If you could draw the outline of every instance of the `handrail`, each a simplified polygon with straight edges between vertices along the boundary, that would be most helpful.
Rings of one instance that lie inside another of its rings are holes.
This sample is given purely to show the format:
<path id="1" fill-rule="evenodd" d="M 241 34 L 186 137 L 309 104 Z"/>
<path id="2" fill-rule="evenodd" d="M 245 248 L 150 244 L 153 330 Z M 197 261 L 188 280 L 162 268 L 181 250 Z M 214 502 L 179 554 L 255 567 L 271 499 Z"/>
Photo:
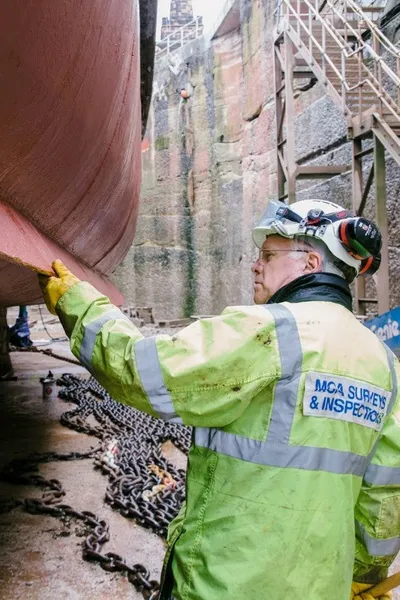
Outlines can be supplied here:
<path id="1" fill-rule="evenodd" d="M 312 34 L 305 24 L 302 20 L 299 20 L 298 23 L 305 31 L 310 37 L 314 43 L 318 48 L 321 52 L 325 52 L 323 48 L 319 43 L 311 34 Z M 325 58 L 329 63 L 331 67 L 335 72 L 340 79 L 342 79 L 342 75 L 335 64 L 333 62 L 327 54 Z M 291 5 L 289 9 L 292 9 Z"/>
<path id="2" fill-rule="evenodd" d="M 202 17 L 198 16 L 188 23 L 175 30 L 156 43 L 157 50 L 156 59 L 165 53 L 169 54 L 171 52 L 181 48 L 186 40 L 188 43 L 197 39 L 203 35 L 203 30 Z"/>
<path id="3" fill-rule="evenodd" d="M 369 53 L 377 60 L 382 60 L 381 58 L 370 44 L 367 44 L 364 39 L 360 36 L 359 32 L 352 27 L 347 21 L 344 15 L 338 11 L 335 5 L 334 5 L 328 0 L 327 4 L 332 8 L 332 12 L 340 19 L 347 29 L 351 32 L 353 36 L 357 38 L 360 43 L 360 46 L 364 48 L 368 48 Z M 377 38 L 378 37 L 381 45 L 396 58 L 400 59 L 400 51 L 393 46 L 390 41 L 375 25 L 372 21 L 370 21 L 372 28 L 373 26 L 372 32 L 374 33 L 378 32 Z M 368 21 L 367 17 L 363 18 L 363 22 L 367 23 Z M 352 0 L 344 0 L 344 2 L 349 2 Z"/>
<path id="4" fill-rule="evenodd" d="M 365 24 L 367 24 L 368 28 L 375 33 L 376 36 L 381 39 L 382 43 L 386 48 L 389 51 L 397 58 L 400 58 L 400 51 L 383 33 L 376 25 L 373 21 L 366 16 L 365 12 L 362 11 L 359 5 L 358 5 L 352 0 L 344 0 L 345 6 L 350 6 L 352 11 L 360 16 Z M 331 4 L 331 2 L 328 3 Z"/>
<path id="5" fill-rule="evenodd" d="M 327 75 L 327 63 L 338 79 L 341 89 L 341 93 L 336 89 L 342 102 L 342 106 L 354 115 L 354 110 L 347 107 L 347 93 L 359 90 L 358 113 L 363 113 L 363 89 L 370 89 L 375 96 L 381 112 L 388 112 L 400 122 L 400 50 L 394 46 L 353 0 L 343 0 L 344 14 L 329 0 L 324 3 L 324 12 L 320 12 L 318 0 L 280 0 L 275 11 L 278 30 L 292 30 L 307 51 L 310 58 L 318 63 L 315 55 L 320 54 L 320 64 L 325 82 L 333 74 Z M 364 40 L 361 29 L 355 30 L 346 18 L 351 10 L 362 19 L 364 31 L 370 29 L 373 46 Z M 396 74 L 378 52 L 383 47 L 397 62 L 397 72 Z M 358 82 L 348 81 L 347 66 L 358 66 Z M 397 91 L 397 103 L 393 98 L 382 81 L 383 76 Z M 332 50 L 332 41 L 339 52 L 340 56 L 328 56 Z M 318 23 L 321 39 L 316 39 L 314 26 Z M 344 37 L 335 26 L 339 20 L 339 26 L 344 28 Z M 373 70 L 365 62 L 365 53 L 372 63 Z M 308 12 L 300 12 L 300 4 L 307 7 Z M 302 40 L 301 31 L 306 33 L 307 41 Z M 327 50 L 326 39 L 329 35 L 330 50 Z M 282 28 L 280 21 L 284 18 Z M 282 16 L 282 6 L 285 14 Z"/>
<path id="6" fill-rule="evenodd" d="M 350 58 L 353 55 L 363 50 L 367 49 L 371 58 L 381 63 L 383 68 L 396 84 L 398 86 L 400 86 L 400 79 L 392 70 L 370 44 L 367 44 L 360 35 L 347 21 L 331 2 L 328 0 L 327 4 L 331 6 L 336 15 L 340 18 L 345 26 L 350 30 L 352 34 L 359 42 L 359 47 L 351 53 L 346 56 Z M 392 45 L 390 41 L 382 34 L 380 36 L 387 40 L 388 44 Z M 396 57 L 400 58 L 400 51 L 396 49 Z M 351 2 L 351 0 L 343 0 L 346 2 Z M 303 0 L 308 4 L 308 0 Z M 312 10 L 314 10 L 311 4 L 310 6 Z M 325 20 L 324 23 L 328 23 Z"/>
<path id="7" fill-rule="evenodd" d="M 398 104 L 400 108 L 400 78 L 387 64 L 379 54 L 375 51 L 374 47 L 364 41 L 362 37 L 347 21 L 344 15 L 337 10 L 336 6 L 332 4 L 331 0 L 327 0 L 327 4 L 331 7 L 336 16 L 340 18 L 345 27 L 349 29 L 354 37 L 358 40 L 359 46 L 354 52 L 354 54 L 363 50 L 367 50 L 370 56 L 377 64 L 380 75 L 383 69 L 385 73 L 397 87 L 398 91 Z M 364 13 L 356 3 L 352 0 L 344 0 L 345 15 L 347 15 L 347 5 L 362 18 L 364 24 L 367 24 L 370 29 L 373 37 L 375 35 L 379 40 L 377 46 L 383 46 L 397 61 L 397 71 L 400 75 L 400 52 L 370 19 Z M 375 38 L 373 41 L 375 46 Z"/>

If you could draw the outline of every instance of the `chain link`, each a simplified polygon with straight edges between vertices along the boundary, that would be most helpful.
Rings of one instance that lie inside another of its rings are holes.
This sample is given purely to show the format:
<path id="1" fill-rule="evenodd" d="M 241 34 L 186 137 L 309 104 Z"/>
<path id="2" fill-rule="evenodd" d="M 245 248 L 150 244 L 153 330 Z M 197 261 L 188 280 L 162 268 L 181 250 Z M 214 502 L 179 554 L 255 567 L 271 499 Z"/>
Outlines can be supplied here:
<path id="1" fill-rule="evenodd" d="M 40 464 L 55 461 L 68 461 L 92 458 L 95 465 L 109 480 L 104 500 L 122 515 L 165 538 L 169 523 L 177 514 L 185 496 L 185 471 L 174 467 L 163 455 L 162 444 L 168 440 L 187 455 L 190 446 L 191 434 L 190 428 L 162 421 L 114 401 L 94 378 L 84 379 L 65 373 L 57 383 L 62 386 L 59 397 L 66 401 L 76 404 L 76 408 L 62 414 L 60 420 L 63 425 L 83 433 L 97 437 L 101 441 L 97 447 L 85 453 L 73 452 L 63 454 L 55 452 L 35 453 L 24 459 L 14 460 L 6 466 L 1 474 L 1 479 L 16 484 L 28 484 L 44 489 L 41 498 L 28 498 L 24 500 L 6 499 L 0 503 L 0 514 L 20 507 L 32 514 L 46 514 L 62 519 L 68 517 L 82 522 L 87 529 L 87 536 L 83 544 L 82 554 L 85 560 L 97 562 L 107 572 L 126 572 L 128 579 L 145 600 L 157 600 L 159 593 L 159 582 L 150 579 L 150 572 L 141 564 L 129 565 L 123 557 L 113 552 L 102 553 L 102 546 L 110 540 L 108 523 L 90 511 L 78 511 L 62 501 L 66 493 L 58 479 L 47 479 L 38 473 Z M 93 416 L 99 425 L 93 425 Z"/>

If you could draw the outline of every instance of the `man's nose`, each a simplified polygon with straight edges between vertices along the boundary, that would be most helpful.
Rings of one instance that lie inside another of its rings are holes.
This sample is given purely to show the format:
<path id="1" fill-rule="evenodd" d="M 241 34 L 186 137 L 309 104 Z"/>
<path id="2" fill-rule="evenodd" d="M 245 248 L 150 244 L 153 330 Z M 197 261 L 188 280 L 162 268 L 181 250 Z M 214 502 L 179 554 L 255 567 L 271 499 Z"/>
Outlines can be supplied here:
<path id="1" fill-rule="evenodd" d="M 262 267 L 260 262 L 259 259 L 256 259 L 253 263 L 251 267 L 251 271 L 254 273 L 258 272 L 259 273 L 261 271 Z"/>

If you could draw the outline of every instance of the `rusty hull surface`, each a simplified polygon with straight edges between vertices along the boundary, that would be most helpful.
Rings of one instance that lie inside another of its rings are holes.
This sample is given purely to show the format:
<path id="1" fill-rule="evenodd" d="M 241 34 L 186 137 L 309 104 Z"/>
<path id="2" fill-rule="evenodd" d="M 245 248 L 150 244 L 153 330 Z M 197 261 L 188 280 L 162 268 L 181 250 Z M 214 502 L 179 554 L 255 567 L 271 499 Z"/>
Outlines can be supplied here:
<path id="1" fill-rule="evenodd" d="M 0 305 L 25 305 L 27 296 L 30 303 L 44 301 L 38 282 L 37 271 L 52 274 L 48 265 L 53 256 L 60 259 L 81 279 L 90 282 L 102 292 L 110 297 L 114 304 L 119 305 L 123 303 L 123 297 L 104 275 L 89 268 L 51 240 L 39 232 L 29 221 L 8 207 L 0 205 L 0 249 L 0 257 L 5 257 L 0 262 Z M 20 266 L 21 262 L 25 266 Z"/>
<path id="2" fill-rule="evenodd" d="M 41 298 L 36 276 L 30 269 L 50 272 L 52 261 L 59 256 L 78 276 L 84 276 L 119 304 L 123 299 L 106 277 L 124 257 L 133 239 L 139 205 L 141 116 L 140 107 L 140 49 L 138 0 L 98 0 L 94 2 L 75 0 L 34 0 L 15 0 L 2 3 L 0 10 L 0 78 L 2 91 L 0 100 L 0 303 L 7 305 L 36 302 Z"/>

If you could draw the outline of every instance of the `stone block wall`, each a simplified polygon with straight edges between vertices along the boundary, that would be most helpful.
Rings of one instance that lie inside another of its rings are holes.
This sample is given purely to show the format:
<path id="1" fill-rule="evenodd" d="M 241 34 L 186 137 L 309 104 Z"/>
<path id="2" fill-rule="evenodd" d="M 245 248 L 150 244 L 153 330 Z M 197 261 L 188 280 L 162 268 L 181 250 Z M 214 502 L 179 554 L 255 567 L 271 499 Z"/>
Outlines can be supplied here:
<path id="1" fill-rule="evenodd" d="M 157 318 L 178 318 L 198 314 L 217 314 L 226 306 L 252 303 L 252 279 L 250 268 L 255 249 L 251 239 L 251 230 L 268 202 L 277 194 L 275 112 L 273 78 L 273 14 L 276 4 L 275 0 L 240 0 L 240 26 L 211 41 L 197 40 L 156 63 L 152 108 L 143 147 L 143 177 L 140 216 L 134 244 L 124 262 L 114 274 L 114 280 L 126 296 L 126 304 L 153 307 Z M 297 91 L 295 104 L 297 160 L 302 164 L 340 164 L 352 162 L 344 116 L 326 95 L 323 87 L 318 84 L 303 92 Z M 397 208 L 397 199 L 400 189 L 400 168 L 389 158 L 387 173 L 391 244 L 391 303 L 400 304 L 400 219 Z M 298 199 L 309 197 L 325 198 L 347 205 L 351 205 L 351 176 L 343 175 L 322 182 L 304 181 L 298 183 Z M 190 93 L 188 101 L 181 97 L 182 87 Z"/>

